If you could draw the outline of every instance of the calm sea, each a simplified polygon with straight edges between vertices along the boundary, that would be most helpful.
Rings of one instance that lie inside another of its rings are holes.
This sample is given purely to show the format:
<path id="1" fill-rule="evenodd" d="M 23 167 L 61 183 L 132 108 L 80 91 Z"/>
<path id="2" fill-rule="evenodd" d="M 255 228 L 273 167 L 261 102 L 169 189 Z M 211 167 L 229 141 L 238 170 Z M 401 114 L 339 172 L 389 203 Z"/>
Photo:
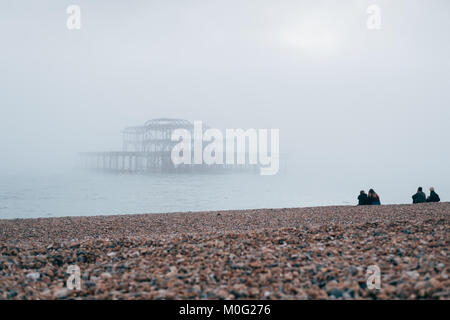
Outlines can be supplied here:
<path id="1" fill-rule="evenodd" d="M 301 190 L 300 183 L 294 183 L 287 175 L 263 176 L 252 174 L 154 175 L 113 174 L 78 171 L 72 171 L 56 174 L 3 174 L 0 179 L 0 218 L 24 218 L 124 214 L 237 209 L 290 207 L 316 205 L 312 196 Z"/>
<path id="2" fill-rule="evenodd" d="M 240 209 L 299 207 L 329 205 L 354 205 L 361 186 L 360 182 L 346 182 L 340 179 L 324 179 L 312 182 L 313 179 L 284 173 L 273 176 L 261 176 L 256 174 L 150 175 L 110 174 L 74 170 L 56 174 L 0 174 L 0 219 L 102 215 L 144 213 Z M 397 187 L 388 191 L 388 186 L 384 186 L 384 190 L 378 191 L 384 203 L 410 203 L 410 195 L 414 190 L 413 186 L 405 187 L 400 194 Z"/>

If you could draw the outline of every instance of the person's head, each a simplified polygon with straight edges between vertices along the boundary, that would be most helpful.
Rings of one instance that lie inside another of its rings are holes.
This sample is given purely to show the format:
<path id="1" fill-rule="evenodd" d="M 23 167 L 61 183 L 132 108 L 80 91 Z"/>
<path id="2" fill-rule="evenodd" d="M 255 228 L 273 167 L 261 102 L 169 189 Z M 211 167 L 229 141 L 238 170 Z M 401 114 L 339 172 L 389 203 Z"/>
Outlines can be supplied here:
<path id="1" fill-rule="evenodd" d="M 368 193 L 369 196 L 371 197 L 375 197 L 377 195 L 375 191 L 373 190 L 375 189 L 370 189 Z"/>
<path id="2" fill-rule="evenodd" d="M 434 190 L 435 192 L 434 187 L 430 187 L 429 191 L 430 189 L 430 192 L 434 192 Z"/>
<path id="3" fill-rule="evenodd" d="M 422 190 L 422 187 L 419 187 L 418 190 L 418 192 L 422 192 L 423 188 Z"/>
<path id="4" fill-rule="evenodd" d="M 365 194 L 365 192 L 366 191 L 362 190 L 361 189 L 360 194 Z"/>

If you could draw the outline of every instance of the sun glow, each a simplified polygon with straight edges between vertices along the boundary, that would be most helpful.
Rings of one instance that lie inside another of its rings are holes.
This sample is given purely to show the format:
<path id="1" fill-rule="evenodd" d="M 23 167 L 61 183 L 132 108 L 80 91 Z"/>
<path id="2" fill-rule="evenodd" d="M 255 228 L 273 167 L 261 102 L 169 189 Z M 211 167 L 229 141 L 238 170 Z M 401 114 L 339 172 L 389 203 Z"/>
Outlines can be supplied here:
<path id="1" fill-rule="evenodd" d="M 342 40 L 338 32 L 333 26 L 327 25 L 318 19 L 308 19 L 295 26 L 288 27 L 283 30 L 281 38 L 284 45 L 306 52 L 313 55 L 328 55 L 336 52 L 340 47 Z"/>

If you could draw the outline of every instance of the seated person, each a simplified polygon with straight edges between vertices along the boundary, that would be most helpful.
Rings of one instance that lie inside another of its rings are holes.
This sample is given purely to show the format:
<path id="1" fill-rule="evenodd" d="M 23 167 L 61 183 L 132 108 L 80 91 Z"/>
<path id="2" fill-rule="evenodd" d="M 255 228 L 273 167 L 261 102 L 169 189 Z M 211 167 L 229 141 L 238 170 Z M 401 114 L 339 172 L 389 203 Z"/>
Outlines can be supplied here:
<path id="1" fill-rule="evenodd" d="M 372 189 L 370 189 L 368 193 L 368 205 L 379 205 L 381 204 L 380 199 L 376 192 Z"/>
<path id="2" fill-rule="evenodd" d="M 361 189 L 360 194 L 358 197 L 358 205 L 367 205 L 368 203 L 368 196 L 363 189 L 362 191 Z"/>
<path id="3" fill-rule="evenodd" d="M 414 204 L 418 203 L 422 203 L 426 202 L 427 199 L 425 194 L 422 190 L 422 187 L 419 187 L 417 193 L 412 196 L 413 202 Z"/>
<path id="4" fill-rule="evenodd" d="M 426 201 L 429 202 L 440 202 L 440 200 L 439 196 L 435 191 L 433 187 L 430 187 L 430 195 L 427 199 Z"/>

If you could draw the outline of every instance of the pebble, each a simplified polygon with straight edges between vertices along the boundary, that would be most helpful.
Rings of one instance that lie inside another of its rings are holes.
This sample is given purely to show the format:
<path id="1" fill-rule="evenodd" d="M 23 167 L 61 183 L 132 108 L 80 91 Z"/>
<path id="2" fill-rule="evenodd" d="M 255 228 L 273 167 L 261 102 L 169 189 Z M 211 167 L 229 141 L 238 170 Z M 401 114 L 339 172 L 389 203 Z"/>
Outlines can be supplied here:
<path id="1" fill-rule="evenodd" d="M 62 288 L 57 290 L 56 290 L 53 295 L 53 298 L 56 299 L 60 299 L 67 298 L 69 295 L 71 291 L 70 289 L 66 288 Z"/>
<path id="2" fill-rule="evenodd" d="M 27 279 L 34 280 L 38 280 L 40 277 L 40 273 L 38 272 L 31 272 L 33 273 L 28 273 L 26 276 Z"/>
<path id="3" fill-rule="evenodd" d="M 364 207 L 342 206 L 310 208 L 244 210 L 212 212 L 84 217 L 0 220 L 0 299 L 261 299 L 450 299 L 450 264 L 448 252 L 450 216 L 450 203 L 370 206 Z M 69 265 L 79 265 L 81 273 L 81 290 L 74 292 L 64 287 L 69 276 L 66 272 Z M 381 271 L 381 290 L 367 289 L 367 267 L 377 264 Z"/>

